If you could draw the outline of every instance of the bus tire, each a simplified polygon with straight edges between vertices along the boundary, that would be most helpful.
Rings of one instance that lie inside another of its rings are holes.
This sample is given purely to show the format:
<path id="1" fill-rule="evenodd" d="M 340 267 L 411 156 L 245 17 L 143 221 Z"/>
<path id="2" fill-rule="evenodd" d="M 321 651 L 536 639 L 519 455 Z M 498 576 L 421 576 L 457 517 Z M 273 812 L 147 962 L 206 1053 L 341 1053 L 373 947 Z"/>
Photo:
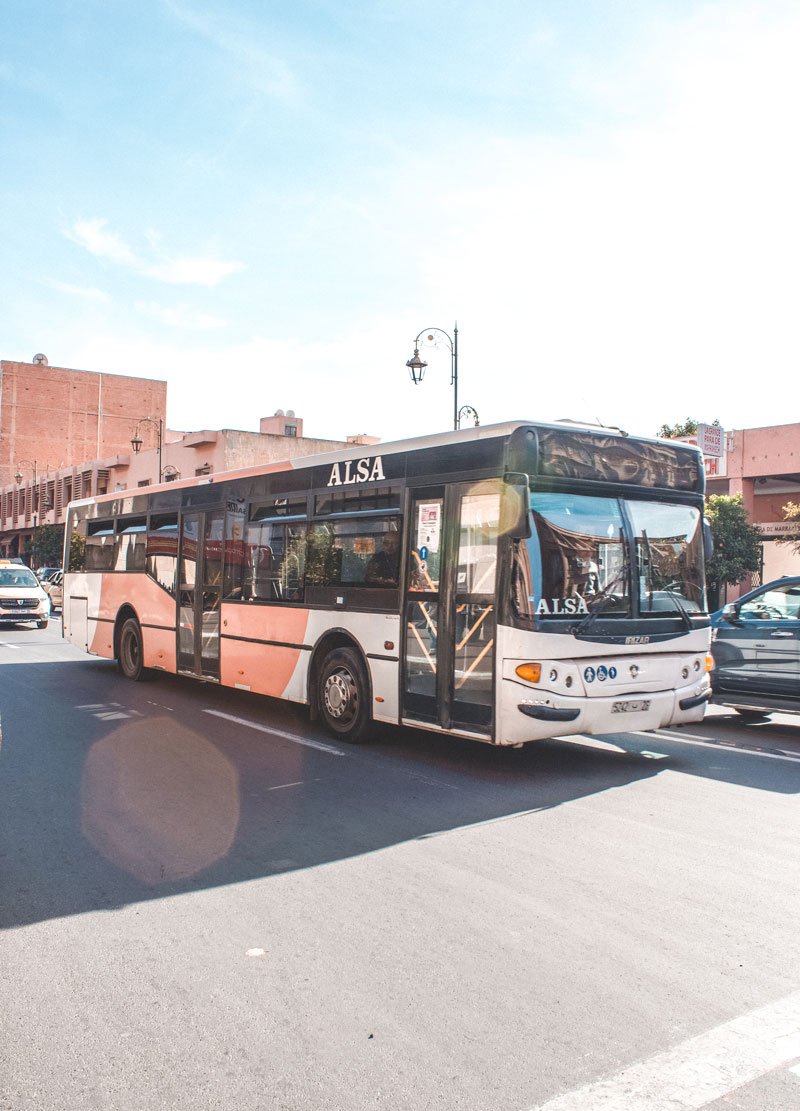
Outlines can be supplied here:
<path id="1" fill-rule="evenodd" d="M 143 646 L 141 630 L 137 618 L 128 618 L 123 624 L 120 631 L 117 664 L 120 673 L 126 678 L 132 681 L 139 681 L 144 677 L 143 655 Z"/>
<path id="2" fill-rule="evenodd" d="M 328 731 L 344 741 L 351 743 L 362 743 L 370 739 L 373 725 L 369 700 L 369 683 L 365 668 L 358 652 L 351 648 L 338 648 L 328 654 L 324 661 L 320 674 L 318 688 L 318 702 L 320 714 Z"/>

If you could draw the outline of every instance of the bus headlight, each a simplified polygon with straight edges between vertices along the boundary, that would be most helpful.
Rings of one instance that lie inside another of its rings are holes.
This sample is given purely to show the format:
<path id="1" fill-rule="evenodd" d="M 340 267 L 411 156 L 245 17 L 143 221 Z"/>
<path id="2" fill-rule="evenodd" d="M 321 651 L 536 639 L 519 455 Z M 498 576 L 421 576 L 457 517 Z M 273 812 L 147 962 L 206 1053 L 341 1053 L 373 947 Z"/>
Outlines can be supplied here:
<path id="1" fill-rule="evenodd" d="M 515 670 L 517 675 L 524 680 L 533 683 L 538 683 L 541 675 L 541 663 L 526 663 L 518 666 Z"/>

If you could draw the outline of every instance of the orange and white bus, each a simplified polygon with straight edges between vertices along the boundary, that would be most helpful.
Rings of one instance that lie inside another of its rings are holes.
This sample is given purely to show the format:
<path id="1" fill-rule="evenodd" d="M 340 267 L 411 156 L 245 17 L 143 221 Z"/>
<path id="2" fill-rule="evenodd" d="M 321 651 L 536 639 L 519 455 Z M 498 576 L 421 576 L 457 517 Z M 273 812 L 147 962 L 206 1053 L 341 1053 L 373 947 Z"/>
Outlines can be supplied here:
<path id="1" fill-rule="evenodd" d="M 308 705 L 333 734 L 355 742 L 366 738 L 379 723 L 406 724 L 501 745 L 515 745 L 556 735 L 647 729 L 699 720 L 709 699 L 709 622 L 704 600 L 703 460 L 696 448 L 675 442 L 638 439 L 601 427 L 516 421 L 388 444 L 357 448 L 97 497 L 70 504 L 65 539 L 63 631 L 70 643 L 117 662 L 122 674 L 135 681 L 154 668 Z"/>

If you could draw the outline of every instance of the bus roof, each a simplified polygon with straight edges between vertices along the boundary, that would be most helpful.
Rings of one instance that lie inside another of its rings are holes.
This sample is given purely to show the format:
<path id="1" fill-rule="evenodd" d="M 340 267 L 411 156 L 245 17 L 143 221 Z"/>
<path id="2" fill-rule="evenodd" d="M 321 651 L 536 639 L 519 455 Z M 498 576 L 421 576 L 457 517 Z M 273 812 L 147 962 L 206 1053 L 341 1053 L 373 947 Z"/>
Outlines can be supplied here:
<path id="1" fill-rule="evenodd" d="M 567 420 L 551 422 L 528 420 L 513 420 L 493 424 L 448 431 L 371 445 L 354 445 L 334 451 L 243 467 L 125 491 L 115 491 L 73 501 L 71 505 L 80 506 L 144 493 L 149 494 L 162 490 L 176 490 L 289 470 L 328 466 L 369 457 L 406 453 L 461 443 L 508 438 L 521 427 L 540 431 L 590 433 L 599 437 L 609 437 L 656 445 L 665 444 L 695 455 L 700 454 L 698 447 L 679 441 L 672 441 L 655 438 L 631 436 L 619 428 Z"/>

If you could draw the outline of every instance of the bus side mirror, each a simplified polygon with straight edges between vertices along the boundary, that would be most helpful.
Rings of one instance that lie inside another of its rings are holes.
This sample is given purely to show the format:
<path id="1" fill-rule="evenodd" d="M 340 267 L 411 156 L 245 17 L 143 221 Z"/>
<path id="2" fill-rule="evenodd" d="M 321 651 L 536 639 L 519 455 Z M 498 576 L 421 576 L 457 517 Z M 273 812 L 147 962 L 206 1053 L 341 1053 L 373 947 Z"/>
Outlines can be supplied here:
<path id="1" fill-rule="evenodd" d="M 707 517 L 703 517 L 703 542 L 704 558 L 707 563 L 713 554 L 714 550 L 714 543 L 711 525 Z"/>
<path id="2" fill-rule="evenodd" d="M 520 474 L 507 474 L 504 479 L 505 483 L 501 491 L 500 516 L 500 534 L 515 539 L 528 539 L 531 535 L 530 508 L 530 497 L 527 476 Z"/>

